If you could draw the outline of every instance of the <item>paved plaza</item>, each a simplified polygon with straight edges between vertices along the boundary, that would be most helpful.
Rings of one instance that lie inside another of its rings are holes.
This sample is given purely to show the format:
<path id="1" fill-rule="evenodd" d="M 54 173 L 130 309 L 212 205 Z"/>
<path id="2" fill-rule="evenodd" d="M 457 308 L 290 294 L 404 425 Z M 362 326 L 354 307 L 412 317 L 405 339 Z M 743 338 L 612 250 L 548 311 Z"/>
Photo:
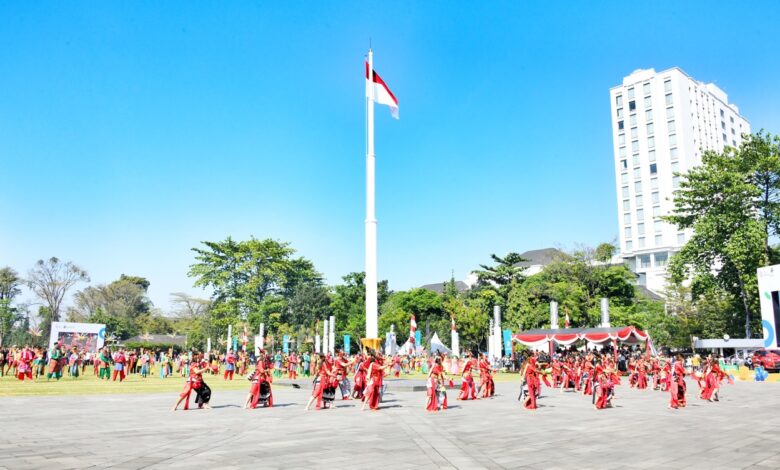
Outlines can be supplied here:
<path id="1" fill-rule="evenodd" d="M 339 402 L 336 410 L 304 412 L 309 390 L 275 387 L 276 406 L 272 409 L 242 410 L 244 392 L 214 392 L 213 409 L 171 413 L 175 394 L 151 394 L 0 398 L 0 468 L 17 469 L 50 468 L 62 469 L 101 468 L 123 469 L 298 468 L 450 468 L 473 469 L 481 468 L 598 469 L 623 468 L 780 469 L 780 384 L 739 382 L 735 385 L 724 385 L 721 403 L 705 403 L 690 395 L 690 407 L 677 411 L 666 409 L 667 393 L 631 390 L 625 384 L 618 388 L 615 408 L 595 412 L 588 397 L 544 389 L 540 408 L 533 412 L 523 410 L 516 399 L 517 383 L 498 383 L 496 399 L 457 403 L 454 391 L 449 391 L 451 410 L 430 415 L 423 410 L 425 393 L 388 390 L 381 410 L 360 412 L 358 402 Z"/>

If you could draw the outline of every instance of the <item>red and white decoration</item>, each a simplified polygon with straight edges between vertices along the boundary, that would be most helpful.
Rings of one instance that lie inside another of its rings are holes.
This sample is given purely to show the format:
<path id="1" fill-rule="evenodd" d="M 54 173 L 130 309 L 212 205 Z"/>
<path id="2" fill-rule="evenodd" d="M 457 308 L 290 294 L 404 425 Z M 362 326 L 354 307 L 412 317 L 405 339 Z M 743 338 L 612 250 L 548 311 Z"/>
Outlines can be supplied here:
<path id="1" fill-rule="evenodd" d="M 395 119 L 399 119 L 399 112 L 398 101 L 387 85 L 377 73 L 373 70 L 373 84 L 370 80 L 369 73 L 369 65 L 367 61 L 365 64 L 366 74 L 366 96 L 370 98 L 376 103 L 389 106 L 392 115 Z"/>

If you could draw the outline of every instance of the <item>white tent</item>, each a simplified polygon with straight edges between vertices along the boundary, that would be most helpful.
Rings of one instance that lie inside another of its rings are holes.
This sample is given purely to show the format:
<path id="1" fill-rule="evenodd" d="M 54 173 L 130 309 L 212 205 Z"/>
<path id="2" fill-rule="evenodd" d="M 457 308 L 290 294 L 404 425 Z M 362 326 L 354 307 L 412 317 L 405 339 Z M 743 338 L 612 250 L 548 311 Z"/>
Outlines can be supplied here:
<path id="1" fill-rule="evenodd" d="M 450 354 L 451 350 L 445 346 L 439 338 L 437 333 L 434 334 L 430 341 L 430 354 L 435 354 L 439 352 L 446 354 Z"/>

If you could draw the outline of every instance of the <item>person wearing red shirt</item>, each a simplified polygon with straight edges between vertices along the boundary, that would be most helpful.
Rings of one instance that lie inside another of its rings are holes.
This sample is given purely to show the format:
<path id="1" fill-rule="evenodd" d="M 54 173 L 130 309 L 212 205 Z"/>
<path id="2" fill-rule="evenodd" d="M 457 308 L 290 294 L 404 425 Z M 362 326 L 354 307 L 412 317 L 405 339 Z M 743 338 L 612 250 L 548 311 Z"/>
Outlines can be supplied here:
<path id="1" fill-rule="evenodd" d="M 490 398 L 494 396 L 495 392 L 495 388 L 492 374 L 493 370 L 485 354 L 482 354 L 478 364 L 480 379 L 479 394 L 477 395 L 481 398 Z"/>
<path id="2" fill-rule="evenodd" d="M 476 392 L 475 385 L 472 374 L 472 370 L 475 366 L 476 362 L 469 351 L 465 353 L 466 359 L 463 367 L 461 389 L 457 400 L 463 400 L 476 399 Z"/>
<path id="3" fill-rule="evenodd" d="M 348 376 L 348 369 L 354 362 L 354 360 L 348 360 L 345 356 L 343 350 L 339 350 L 334 361 L 335 383 L 339 388 L 342 395 L 342 400 L 346 400 L 350 399 L 351 393 L 351 388 Z"/>
<path id="4" fill-rule="evenodd" d="M 119 349 L 115 354 L 113 358 L 114 364 L 112 379 L 115 382 L 118 375 L 121 383 L 124 379 L 126 374 L 125 369 L 126 363 L 127 361 L 123 349 Z"/>
<path id="5" fill-rule="evenodd" d="M 352 395 L 353 398 L 363 400 L 364 398 L 364 394 L 367 384 L 367 372 L 370 362 L 367 357 L 365 357 L 361 354 L 359 354 L 356 359 L 358 364 L 354 376 L 354 385 Z"/>
<path id="6" fill-rule="evenodd" d="M 268 407 L 273 407 L 273 395 L 271 390 L 272 376 L 270 370 L 266 366 L 267 357 L 263 352 L 258 357 L 256 363 L 255 371 L 250 374 L 249 379 L 251 384 L 249 394 L 245 403 L 245 409 L 251 408 L 255 409 L 258 405 L 263 384 L 267 384 L 269 391 Z"/>
<path id="7" fill-rule="evenodd" d="M 17 363 L 17 377 L 20 381 L 24 381 L 25 377 L 32 381 L 32 369 L 31 364 L 34 358 L 32 351 L 30 350 L 28 346 L 25 346 L 20 353 Z"/>
<path id="8" fill-rule="evenodd" d="M 443 370 L 441 358 L 437 357 L 434 362 L 434 364 L 428 376 L 427 387 L 427 396 L 426 411 L 435 412 L 443 409 L 447 409 L 447 399 L 445 389 L 445 374 Z"/>
<path id="9" fill-rule="evenodd" d="M 685 375 L 685 370 L 682 355 L 678 355 L 672 369 L 672 376 L 670 380 L 670 385 L 669 389 L 670 393 L 670 399 L 669 408 L 676 409 L 686 406 L 686 384 L 684 379 Z"/>
<path id="10" fill-rule="evenodd" d="M 293 352 L 288 359 L 288 379 L 293 379 L 293 380 L 297 379 L 297 370 L 299 361 L 297 355 Z"/>
<path id="11" fill-rule="evenodd" d="M 380 353 L 376 352 L 373 356 L 367 370 L 367 374 L 368 380 L 363 404 L 361 411 L 365 410 L 367 405 L 372 410 L 377 410 L 381 399 L 383 383 L 383 379 L 385 372 L 392 364 L 390 361 L 386 366 Z"/>
<path id="12" fill-rule="evenodd" d="M 232 381 L 236 366 L 237 359 L 235 355 L 232 351 L 229 351 L 225 357 L 226 367 L 223 378 L 224 380 L 228 380 L 228 379 Z"/>
<path id="13" fill-rule="evenodd" d="M 202 360 L 201 356 L 198 361 L 194 361 L 190 368 L 189 375 L 185 383 L 185 387 L 174 407 L 172 411 L 176 411 L 181 402 L 185 400 L 184 410 L 188 410 L 190 396 L 193 391 L 198 392 L 203 386 L 203 381 L 202 374 L 209 369 L 208 362 Z M 207 402 L 199 404 L 199 408 L 210 408 Z"/>
<path id="14" fill-rule="evenodd" d="M 527 360 L 525 365 L 521 370 L 521 380 L 524 380 L 527 386 L 527 395 L 525 398 L 523 405 L 526 409 L 536 409 L 537 405 L 536 401 L 540 383 L 538 376 L 538 371 L 536 365 L 536 358 L 532 356 Z"/>
<path id="15" fill-rule="evenodd" d="M 322 408 L 323 402 L 322 396 L 325 389 L 329 388 L 332 380 L 335 376 L 335 374 L 332 370 L 332 364 L 328 359 L 321 355 L 317 355 L 315 362 L 316 362 L 315 371 L 317 377 L 315 381 L 315 385 L 310 398 L 304 410 L 309 411 L 312 403 L 316 400 L 316 404 L 315 409 L 319 410 Z"/>

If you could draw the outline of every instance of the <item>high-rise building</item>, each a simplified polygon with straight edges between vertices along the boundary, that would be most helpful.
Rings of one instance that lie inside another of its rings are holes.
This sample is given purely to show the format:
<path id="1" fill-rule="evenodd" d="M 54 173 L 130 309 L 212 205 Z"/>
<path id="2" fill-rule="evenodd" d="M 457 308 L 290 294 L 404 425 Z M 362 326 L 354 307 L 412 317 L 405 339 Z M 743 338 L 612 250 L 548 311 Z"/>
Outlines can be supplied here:
<path id="1" fill-rule="evenodd" d="M 684 173 L 701 163 L 702 151 L 707 150 L 721 151 L 727 146 L 739 146 L 743 134 L 750 133 L 750 124 L 740 113 L 736 105 L 729 103 L 726 93 L 713 83 L 703 83 L 694 79 L 677 67 L 659 72 L 652 69 L 639 69 L 624 78 L 622 84 L 610 89 L 620 245 L 621 257 L 638 276 L 638 283 L 657 293 L 663 293 L 667 281 L 666 266 L 670 256 L 681 248 L 691 235 L 691 230 L 679 231 L 676 226 L 660 221 L 661 216 L 670 214 L 673 209 L 673 193 L 679 186 L 679 177 L 674 173 Z"/>

